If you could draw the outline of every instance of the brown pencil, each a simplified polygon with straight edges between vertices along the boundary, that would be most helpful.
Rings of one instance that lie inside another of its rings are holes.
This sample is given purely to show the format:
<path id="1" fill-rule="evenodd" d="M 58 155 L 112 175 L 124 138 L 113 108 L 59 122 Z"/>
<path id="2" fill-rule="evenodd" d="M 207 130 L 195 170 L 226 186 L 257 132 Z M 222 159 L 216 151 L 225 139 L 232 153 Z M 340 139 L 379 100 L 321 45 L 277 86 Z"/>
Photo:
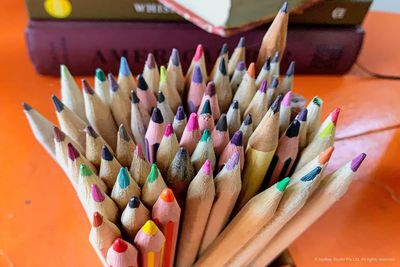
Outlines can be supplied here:
<path id="1" fill-rule="evenodd" d="M 82 81 L 84 96 L 86 115 L 90 125 L 94 128 L 97 133 L 103 137 L 113 150 L 116 148 L 117 129 L 109 106 L 104 103 L 95 93 L 88 83 L 86 81 Z"/>
<path id="2" fill-rule="evenodd" d="M 245 54 L 246 50 L 245 45 L 245 38 L 243 37 L 241 37 L 232 55 L 229 60 L 228 67 L 228 75 L 231 76 L 232 76 L 239 62 L 245 62 Z"/>
<path id="3" fill-rule="evenodd" d="M 133 196 L 129 201 L 122 213 L 121 218 L 121 224 L 124 232 L 128 237 L 129 241 L 133 241 L 136 234 L 140 229 L 146 222 L 146 221 L 150 219 L 151 215 L 149 211 L 141 202 L 139 197 Z"/>
<path id="4" fill-rule="evenodd" d="M 159 72 L 158 67 L 153 54 L 149 53 L 148 55 L 144 66 L 142 75 L 146 82 L 150 90 L 153 94 L 157 94 L 158 90 L 159 82 Z"/>
<path id="5" fill-rule="evenodd" d="M 146 157 L 149 162 L 152 163 L 156 162 L 156 157 L 159 146 L 160 143 L 162 138 L 165 131 L 165 125 L 163 116 L 159 108 L 154 108 L 152 114 L 150 122 L 146 132 L 145 138 L 146 152 Z"/>
<path id="6" fill-rule="evenodd" d="M 99 174 L 100 179 L 102 179 L 110 190 L 112 189 L 114 185 L 119 171 L 122 166 L 121 165 L 113 155 L 106 145 L 103 145 L 101 152 L 101 161 L 100 165 Z"/>
<path id="7" fill-rule="evenodd" d="M 145 157 L 144 157 L 142 148 L 140 144 L 137 144 L 134 152 L 133 153 L 133 157 L 130 169 L 130 172 L 133 178 L 140 187 L 142 187 L 146 181 L 147 177 L 150 172 L 151 166 L 148 161 L 146 161 Z"/>
<path id="8" fill-rule="evenodd" d="M 202 168 L 195 177 L 190 184 L 187 193 L 181 230 L 176 259 L 176 267 L 182 267 L 191 266 L 195 261 L 200 245 L 202 237 L 204 232 L 214 199 L 215 193 L 214 183 L 212 175 L 211 163 L 207 159 Z"/>
<path id="9" fill-rule="evenodd" d="M 131 118 L 131 105 L 129 97 L 130 91 L 127 96 L 125 91 L 123 92 L 116 81 L 111 73 L 107 75 L 108 77 L 110 92 L 110 98 L 111 102 L 110 105 L 113 117 L 117 125 L 123 124 L 126 130 L 130 136 L 133 136 L 131 130 L 130 122 Z"/>
<path id="10" fill-rule="evenodd" d="M 227 118 L 225 113 L 223 113 L 220 117 L 215 127 L 212 132 L 212 139 L 214 150 L 215 153 L 217 157 L 222 153 L 226 146 L 229 142 L 229 135 L 227 122 Z"/>
<path id="11" fill-rule="evenodd" d="M 142 188 L 142 202 L 150 209 L 154 204 L 157 200 L 161 192 L 167 187 L 162 176 L 158 169 L 156 164 L 154 162 L 151 167 L 151 170 L 149 174 L 145 183 Z"/>
<path id="12" fill-rule="evenodd" d="M 179 148 L 179 144 L 171 123 L 169 123 L 166 127 L 164 135 L 160 143 L 160 145 L 157 154 L 157 161 L 158 167 L 164 177 L 167 177 L 168 171 L 168 169 L 176 154 Z"/>
<path id="13" fill-rule="evenodd" d="M 118 161 L 121 165 L 129 168 L 132 161 L 133 156 L 133 152 L 135 148 L 135 144 L 134 142 L 128 134 L 124 126 L 124 125 L 121 124 L 119 128 L 117 140 L 117 144 L 116 153 L 115 155 Z"/>

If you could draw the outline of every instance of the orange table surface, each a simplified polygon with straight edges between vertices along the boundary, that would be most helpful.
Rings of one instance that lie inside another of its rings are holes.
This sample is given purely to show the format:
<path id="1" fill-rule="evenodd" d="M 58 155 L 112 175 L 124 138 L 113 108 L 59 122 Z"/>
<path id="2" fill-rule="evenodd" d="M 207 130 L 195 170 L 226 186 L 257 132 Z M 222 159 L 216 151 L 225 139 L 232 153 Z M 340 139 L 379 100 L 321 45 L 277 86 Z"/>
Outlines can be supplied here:
<path id="1" fill-rule="evenodd" d="M 67 178 L 36 141 L 31 133 L 22 111 L 21 102 L 25 100 L 55 123 L 56 119 L 49 95 L 59 93 L 59 82 L 57 78 L 38 76 L 29 61 L 24 41 L 23 31 L 27 20 L 22 1 L 3 1 L 0 16 L 3 20 L 0 37 L 0 91 L 0 205 L 0 266 L 101 266 L 88 241 L 89 223 Z M 299 267 L 330 266 L 400 266 L 400 184 L 399 180 L 400 164 L 398 164 L 400 147 L 400 109 L 397 104 L 400 97 L 400 82 L 375 79 L 367 77 L 355 69 L 346 76 L 295 76 L 295 90 L 310 99 L 315 94 L 325 99 L 324 116 L 337 105 L 343 108 L 338 127 L 336 149 L 329 169 L 333 169 L 361 152 L 366 152 L 368 157 L 347 194 L 290 246 L 292 256 Z M 373 70 L 389 74 L 400 74 L 400 55 L 397 51 L 400 46 L 400 15 L 380 13 L 370 13 L 365 21 L 366 39 L 359 61 Z M 361 262 L 362 258 L 371 262 Z"/>

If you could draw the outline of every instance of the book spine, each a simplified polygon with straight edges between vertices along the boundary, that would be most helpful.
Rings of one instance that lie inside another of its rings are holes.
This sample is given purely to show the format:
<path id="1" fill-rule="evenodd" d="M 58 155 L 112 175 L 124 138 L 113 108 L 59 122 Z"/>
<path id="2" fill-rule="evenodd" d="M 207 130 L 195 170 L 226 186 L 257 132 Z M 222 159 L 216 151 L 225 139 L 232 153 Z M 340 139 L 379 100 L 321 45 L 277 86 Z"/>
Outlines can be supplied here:
<path id="1" fill-rule="evenodd" d="M 35 21 L 30 21 L 26 31 L 27 46 L 33 63 L 36 69 L 40 74 L 51 75 L 59 75 L 59 64 L 66 64 L 74 75 L 92 75 L 98 66 L 106 71 L 118 72 L 120 56 L 126 56 L 135 73 L 141 72 L 148 52 L 152 52 L 155 56 L 159 65 L 167 64 L 172 48 L 177 48 L 180 52 L 181 60 L 184 70 L 190 64 L 196 45 L 200 42 L 204 44 L 207 62 L 213 62 L 218 55 L 221 45 L 226 42 L 231 53 L 234 49 L 240 36 L 235 36 L 224 38 L 208 33 L 189 23 L 158 23 L 122 22 L 91 22 Z M 348 71 L 356 59 L 361 47 L 364 35 L 362 28 L 356 27 L 347 28 L 299 27 L 289 28 L 287 48 L 281 65 L 284 72 L 291 60 L 296 60 L 296 73 L 307 74 L 342 74 Z M 247 64 L 256 59 L 261 40 L 265 32 L 265 28 L 260 28 L 245 33 L 247 48 Z M 207 66 L 212 68 L 212 63 Z"/>

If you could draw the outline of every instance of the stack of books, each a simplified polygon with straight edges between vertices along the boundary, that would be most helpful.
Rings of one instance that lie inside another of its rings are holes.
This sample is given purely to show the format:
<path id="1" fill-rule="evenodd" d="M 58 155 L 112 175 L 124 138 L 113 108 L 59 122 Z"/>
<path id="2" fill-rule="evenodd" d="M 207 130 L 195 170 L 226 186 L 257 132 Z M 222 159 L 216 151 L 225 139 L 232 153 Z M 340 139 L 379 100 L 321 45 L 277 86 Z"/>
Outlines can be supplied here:
<path id="1" fill-rule="evenodd" d="M 230 10 L 224 15 L 220 12 L 208 11 L 215 14 L 205 18 L 201 16 L 201 6 L 207 8 L 212 1 L 178 0 L 160 0 L 163 4 L 153 0 L 121 0 L 117 1 L 105 0 L 101 1 L 95 0 L 25 0 L 30 19 L 26 31 L 27 45 L 32 62 L 38 72 L 47 75 L 58 75 L 58 66 L 65 63 L 75 75 L 84 75 L 93 74 L 96 67 L 100 67 L 106 71 L 115 72 L 121 56 L 125 56 L 135 71 L 141 69 L 149 52 L 154 54 L 159 65 L 166 64 L 173 47 L 180 51 L 182 67 L 187 68 L 192 58 L 194 49 L 200 41 L 204 44 L 207 61 L 216 59 L 222 44 L 227 43 L 230 52 L 244 35 L 246 42 L 246 53 L 247 62 L 255 61 L 262 37 L 269 25 L 262 25 L 269 17 L 262 14 L 276 13 L 283 1 L 256 1 L 230 0 Z M 372 0 L 324 0 L 310 6 L 310 1 L 290 0 L 288 6 L 292 6 L 286 52 L 281 63 L 282 69 L 286 69 L 292 60 L 296 60 L 296 72 L 307 74 L 341 74 L 348 71 L 356 59 L 362 44 L 364 32 L 361 26 Z M 256 8 L 266 10 L 260 14 L 253 13 L 254 7 L 265 2 L 270 4 Z M 233 6 L 239 6 L 240 21 L 234 14 Z M 216 5 L 216 10 L 225 8 Z M 193 21 L 197 26 L 185 20 Z"/>

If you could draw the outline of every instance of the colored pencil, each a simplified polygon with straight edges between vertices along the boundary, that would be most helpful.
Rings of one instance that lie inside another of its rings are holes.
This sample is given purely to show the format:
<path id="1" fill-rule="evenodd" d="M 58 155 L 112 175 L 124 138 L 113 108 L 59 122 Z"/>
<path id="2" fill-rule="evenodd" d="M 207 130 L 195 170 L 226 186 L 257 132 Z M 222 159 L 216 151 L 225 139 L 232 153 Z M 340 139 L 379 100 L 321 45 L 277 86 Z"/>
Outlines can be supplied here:
<path id="1" fill-rule="evenodd" d="M 132 90 L 131 93 L 131 124 L 130 122 L 132 134 L 136 143 L 142 145 L 140 146 L 145 147 L 145 138 L 146 129 L 150 120 L 150 117 L 147 111 L 142 104 L 136 93 Z"/>
<path id="2" fill-rule="evenodd" d="M 36 140 L 43 146 L 48 153 L 53 159 L 57 160 L 55 153 L 55 145 L 53 139 L 53 132 L 54 124 L 51 122 L 28 104 L 24 102 L 23 105 L 23 110 Z"/>
<path id="3" fill-rule="evenodd" d="M 216 72 L 214 80 L 216 93 L 217 94 L 218 102 L 219 106 L 223 113 L 227 111 L 232 100 L 233 95 L 232 92 L 230 85 L 229 77 L 227 73 L 226 66 L 226 62 L 225 60 L 221 60 Z"/>
<path id="4" fill-rule="evenodd" d="M 149 53 L 148 55 L 144 66 L 142 75 L 146 82 L 150 90 L 153 94 L 157 94 L 158 90 L 159 82 L 159 72 L 158 67 L 153 54 Z"/>
<path id="5" fill-rule="evenodd" d="M 262 184 L 265 175 L 268 169 L 278 144 L 279 122 L 279 111 L 281 99 L 279 95 L 271 106 L 269 110 L 253 133 L 249 140 L 245 157 L 246 165 L 243 171 L 242 178 L 242 189 L 236 205 L 236 211 L 243 207 L 253 196 L 257 194 Z"/>
<path id="6" fill-rule="evenodd" d="M 151 216 L 150 212 L 143 204 L 138 196 L 133 196 L 129 201 L 122 213 L 121 218 L 121 224 L 124 232 L 127 236 L 128 239 L 131 243 L 136 235 L 136 234 L 145 223 L 149 220 Z"/>
<path id="7" fill-rule="evenodd" d="M 271 70 L 271 58 L 267 58 L 258 75 L 256 79 L 256 87 L 260 87 L 263 81 L 266 81 L 268 85 L 270 83 L 271 83 L 272 76 L 271 73 L 270 68 Z"/>
<path id="8" fill-rule="evenodd" d="M 118 173 L 122 166 L 121 165 L 113 155 L 106 145 L 103 145 L 101 152 L 101 161 L 100 165 L 99 174 L 100 179 L 104 181 L 107 186 L 110 190 L 112 189 L 115 183 Z"/>
<path id="9" fill-rule="evenodd" d="M 145 139 L 146 157 L 149 162 L 152 163 L 156 162 L 156 157 L 160 142 L 161 142 L 163 135 L 165 131 L 165 125 L 163 116 L 159 108 L 154 108 L 152 114 L 150 122 L 145 135 Z"/>
<path id="10" fill-rule="evenodd" d="M 127 96 L 121 89 L 111 73 L 107 75 L 108 77 L 110 92 L 110 96 L 111 102 L 110 106 L 111 108 L 112 114 L 117 125 L 123 124 L 126 130 L 130 136 L 133 136 L 131 130 L 130 119 L 131 121 L 131 105 L 129 97 L 130 93 L 129 92 Z"/>
<path id="11" fill-rule="evenodd" d="M 270 242 L 273 237 L 304 205 L 311 194 L 316 185 L 321 180 L 321 168 L 318 167 L 301 178 L 301 182 L 287 188 L 287 189 L 281 200 L 275 213 L 271 220 L 258 231 L 257 235 L 249 242 L 232 258 L 227 263 L 228 265 L 233 263 L 238 266 L 246 266 L 255 260 L 264 247 Z"/>
<path id="12" fill-rule="evenodd" d="M 246 52 L 245 43 L 245 38 L 243 37 L 241 37 L 229 60 L 228 65 L 228 72 L 229 76 L 232 76 L 239 62 L 245 62 L 245 56 Z"/>
<path id="13" fill-rule="evenodd" d="M 66 66 L 64 65 L 60 65 L 60 71 L 61 93 L 61 98 L 63 103 L 73 112 L 83 120 L 87 122 L 85 110 L 84 101 L 82 94 L 76 82 Z"/>
<path id="14" fill-rule="evenodd" d="M 117 267 L 138 267 L 138 252 L 136 248 L 134 246 L 118 237 L 114 242 L 112 246 L 108 249 L 106 260 L 108 266 Z"/>
<path id="15" fill-rule="evenodd" d="M 148 220 L 142 227 L 136 235 L 134 241 L 134 245 L 138 248 L 139 254 L 139 265 L 142 267 L 161 267 L 163 263 L 163 259 L 165 242 L 165 238 L 163 234 L 157 226 L 152 220 Z"/>
<path id="16" fill-rule="evenodd" d="M 70 138 L 74 140 L 76 145 L 78 145 L 77 149 L 80 151 L 85 151 L 86 141 L 86 136 L 84 130 L 87 126 L 87 124 L 75 114 L 67 107 L 54 95 L 52 95 L 52 99 L 56 112 L 57 118 L 59 122 L 61 130 L 63 130 Z"/>
<path id="17" fill-rule="evenodd" d="M 110 151 L 112 151 L 111 149 L 103 138 L 98 134 L 96 132 L 91 126 L 87 126 L 85 130 L 86 134 L 86 157 L 95 167 L 99 169 L 100 167 L 101 159 L 101 155 L 102 145 L 106 145 Z M 72 141 L 69 141 L 76 147 L 74 143 L 73 144 L 72 139 L 69 139 Z"/>
<path id="18" fill-rule="evenodd" d="M 206 228 L 202 240 L 199 252 L 199 257 L 217 237 L 224 228 L 228 221 L 241 189 L 240 152 L 235 152 L 214 179 L 215 187 L 215 199 L 211 209 Z"/>
<path id="19" fill-rule="evenodd" d="M 197 174 L 191 182 L 188 189 L 187 194 L 182 224 L 176 259 L 175 267 L 182 267 L 191 266 L 195 261 L 201 242 L 202 237 L 204 232 L 214 199 L 215 194 L 215 190 L 210 160 L 207 160 L 204 164 L 202 168 Z"/>
<path id="20" fill-rule="evenodd" d="M 175 118 L 174 116 L 173 127 L 174 131 L 178 139 L 179 140 L 180 140 L 183 134 L 187 121 L 186 115 L 182 106 L 179 106 L 176 113 Z"/>
<path id="21" fill-rule="evenodd" d="M 119 216 L 118 218 L 119 211 L 117 206 L 109 196 L 107 195 L 106 195 L 95 183 L 91 185 L 91 198 L 89 204 L 90 209 L 91 213 L 98 212 L 104 216 L 106 218 L 115 224 L 119 221 Z"/>
<path id="22" fill-rule="evenodd" d="M 227 69 L 228 60 L 229 62 L 228 52 L 228 48 L 227 43 L 224 43 L 221 48 L 218 56 L 216 60 L 209 76 L 210 81 L 211 80 L 215 80 L 215 76 L 218 69 L 220 65 L 222 60 L 223 60 L 226 67 Z"/>
<path id="23" fill-rule="evenodd" d="M 220 117 L 215 127 L 212 132 L 212 136 L 211 137 L 214 149 L 215 155 L 218 157 L 222 153 L 226 146 L 229 142 L 229 135 L 227 122 L 227 118 L 225 113 L 223 113 Z"/>
<path id="24" fill-rule="evenodd" d="M 116 148 L 117 128 L 112 115 L 110 107 L 105 104 L 94 91 L 86 81 L 82 81 L 82 85 L 84 93 L 84 98 L 86 114 L 90 125 L 94 128 L 97 133 L 103 137 L 113 150 Z"/>
<path id="25" fill-rule="evenodd" d="M 321 123 L 320 120 L 321 109 L 322 111 L 323 100 L 317 96 L 315 96 L 310 102 L 307 106 L 308 115 L 307 116 L 307 145 L 311 142 L 318 131 L 320 127 Z"/>
<path id="26" fill-rule="evenodd" d="M 210 101 L 207 99 L 204 104 L 203 107 L 198 116 L 198 120 L 199 128 L 200 131 L 205 131 L 203 130 L 207 129 L 211 132 L 214 128 L 214 120 L 211 107 Z"/>
<path id="27" fill-rule="evenodd" d="M 183 147 L 181 147 L 176 154 L 174 158 L 169 167 L 166 182 L 168 187 L 172 189 L 180 207 L 183 211 L 186 198 L 187 189 L 190 183 L 195 175 L 194 169 L 191 163 L 190 157 L 188 151 Z"/>
<path id="28" fill-rule="evenodd" d="M 166 187 L 162 192 L 154 205 L 152 209 L 152 217 L 154 221 L 163 234 L 165 238 L 165 243 L 162 263 L 162 267 L 173 267 L 174 265 L 175 254 L 177 242 L 181 210 L 176 200 L 172 190 Z"/>
<path id="29" fill-rule="evenodd" d="M 279 93 L 284 94 L 285 94 L 293 89 L 293 83 L 295 67 L 295 61 L 292 61 L 289 66 L 286 72 L 286 74 L 282 81 L 282 82 L 279 88 Z"/>
<path id="30" fill-rule="evenodd" d="M 151 167 L 150 163 L 146 160 L 143 154 L 142 148 L 140 144 L 137 144 L 134 152 L 133 153 L 133 157 L 130 169 L 130 172 L 133 178 L 141 188 L 144 184 L 150 171 Z"/>
<path id="31" fill-rule="evenodd" d="M 307 145 L 307 135 L 308 119 L 307 121 L 308 110 L 304 108 L 300 111 L 300 112 L 296 117 L 300 124 L 299 135 L 299 152 L 301 152 Z"/>
<path id="32" fill-rule="evenodd" d="M 249 138 L 252 135 L 254 126 L 253 125 L 252 117 L 250 114 L 246 116 L 239 129 L 243 134 L 243 146 L 244 150 L 246 150 Z"/>
<path id="33" fill-rule="evenodd" d="M 151 170 L 149 174 L 145 183 L 142 188 L 142 194 L 141 198 L 143 203 L 150 209 L 154 204 L 157 200 L 160 194 L 167 186 L 157 167 L 157 166 L 154 162 L 151 167 Z"/>
<path id="34" fill-rule="evenodd" d="M 258 231 L 272 219 L 281 200 L 285 190 L 290 180 L 288 177 L 273 186 L 255 196 L 245 205 L 216 239 L 208 248 L 196 263 L 196 266 L 202 267 L 205 266 L 224 266 L 228 259 L 232 258 L 237 253 L 251 240 L 256 236 Z"/>
<path id="35" fill-rule="evenodd" d="M 169 123 L 166 127 L 164 135 L 160 143 L 160 145 L 157 154 L 157 164 L 159 169 L 164 177 L 167 177 L 168 171 L 168 169 L 175 156 L 175 155 L 179 149 L 179 144 L 171 123 Z"/>
<path id="36" fill-rule="evenodd" d="M 99 97 L 106 105 L 110 105 L 111 101 L 110 99 L 110 95 L 109 91 L 107 78 L 105 74 L 102 69 L 98 68 L 97 68 L 95 73 L 94 82 L 94 90 L 95 92 Z"/>
<path id="37" fill-rule="evenodd" d="M 192 77 L 189 89 L 188 88 L 187 103 L 186 101 L 187 108 L 191 113 L 193 112 L 197 112 L 198 109 L 200 105 L 200 102 L 205 91 L 206 86 L 205 84 L 205 80 L 202 74 L 201 69 L 199 65 L 195 65 L 194 68 Z"/>
<path id="38" fill-rule="evenodd" d="M 185 127 L 184 131 L 180 140 L 180 146 L 182 146 L 186 148 L 189 154 L 192 154 L 197 144 L 201 137 L 201 133 L 199 129 L 198 118 L 196 117 L 198 117 L 196 113 L 191 113 L 188 121 Z"/>
<path id="39" fill-rule="evenodd" d="M 277 76 L 272 76 L 271 79 L 271 81 L 268 87 L 268 89 L 267 91 L 270 96 L 272 96 L 272 99 L 275 99 L 278 95 L 279 79 L 279 77 Z"/>
<path id="40" fill-rule="evenodd" d="M 172 50 L 167 69 L 167 73 L 168 73 L 167 77 L 171 77 L 171 79 L 178 91 L 181 97 L 182 96 L 183 96 L 185 84 L 185 79 L 183 74 L 182 67 L 180 61 L 179 51 L 177 49 L 173 48 Z"/>
<path id="41" fill-rule="evenodd" d="M 164 95 L 163 92 L 159 91 L 157 95 L 157 108 L 160 110 L 166 124 L 167 123 L 172 123 L 174 119 L 174 114 L 171 108 L 166 100 Z"/>
<path id="42" fill-rule="evenodd" d="M 202 77 L 206 82 L 208 79 L 206 68 L 206 65 L 204 53 L 202 44 L 198 44 L 196 48 L 196 50 L 190 65 L 187 71 L 186 76 L 186 87 L 189 87 L 190 82 L 192 81 L 192 77 L 194 72 L 195 66 L 199 66 L 201 71 Z"/>
<path id="43" fill-rule="evenodd" d="M 121 165 L 129 168 L 132 161 L 133 156 L 133 152 L 135 148 L 135 144 L 127 132 L 123 124 L 121 124 L 118 131 L 116 153 L 115 155 L 118 161 Z"/>
<path id="44" fill-rule="evenodd" d="M 279 52 L 280 55 L 282 55 L 285 48 L 286 42 L 287 25 L 288 13 L 288 3 L 284 1 L 284 3 L 264 36 L 260 47 L 258 56 L 257 61 L 257 70 L 260 70 L 262 66 L 268 57 L 272 58 L 275 52 Z"/>
<path id="45" fill-rule="evenodd" d="M 213 81 L 210 81 L 207 85 L 207 86 L 203 95 L 197 114 L 200 115 L 200 114 L 203 109 L 204 104 L 206 100 L 209 100 L 210 102 L 212 113 L 214 121 L 218 120 L 220 116 L 220 107 L 218 103 L 218 97 L 216 93 L 216 89 L 215 85 Z"/>
<path id="46" fill-rule="evenodd" d="M 366 154 L 362 153 L 346 164 L 331 174 L 323 178 L 320 185 L 313 194 L 302 209 L 277 233 L 271 241 L 262 251 L 253 262 L 253 266 L 263 266 L 267 265 L 280 253 L 312 224 L 346 193 L 356 173 L 366 156 Z"/>
<path id="47" fill-rule="evenodd" d="M 135 79 L 132 74 L 130 69 L 126 58 L 122 56 L 120 60 L 120 64 L 117 82 L 121 90 L 124 94 L 125 96 L 129 98 L 131 90 L 135 90 L 137 86 L 136 83 Z"/>
<path id="48" fill-rule="evenodd" d="M 77 185 L 77 192 L 82 204 L 87 212 L 89 211 L 89 207 L 91 196 L 91 186 L 92 184 L 96 184 L 102 191 L 107 192 L 108 190 L 106 184 L 95 174 L 92 171 L 88 166 L 82 163 L 79 168 L 80 168 L 79 177 Z M 90 217 L 91 217 L 92 213 L 91 213 L 86 214 Z"/>
<path id="49" fill-rule="evenodd" d="M 285 131 L 288 127 L 290 123 L 291 119 L 291 98 L 292 92 L 290 91 L 285 94 L 281 103 L 280 111 L 279 124 L 279 135 L 281 136 Z"/>
<path id="50" fill-rule="evenodd" d="M 271 77 L 276 76 L 280 77 L 280 53 L 277 51 L 276 51 L 273 56 L 271 60 L 271 64 L 270 73 Z"/>
<path id="51" fill-rule="evenodd" d="M 182 104 L 181 97 L 175 85 L 168 76 L 169 75 L 165 67 L 161 65 L 160 70 L 160 78 L 159 91 L 161 91 L 164 95 L 168 104 L 174 112 L 177 110 L 178 106 Z"/>
<path id="52" fill-rule="evenodd" d="M 234 100 L 231 105 L 227 113 L 227 120 L 229 135 L 232 137 L 235 132 L 239 130 L 241 123 L 241 117 L 240 112 L 239 101 L 238 100 Z"/>
<path id="53" fill-rule="evenodd" d="M 278 146 L 275 153 L 273 157 L 265 178 L 264 183 L 268 185 L 267 187 L 271 186 L 278 181 L 288 176 L 296 160 L 298 154 L 299 144 L 299 135 L 300 123 L 298 120 L 294 120 L 289 126 L 285 132 L 279 140 Z"/>
<path id="54" fill-rule="evenodd" d="M 232 93 L 235 94 L 239 86 L 243 79 L 243 78 L 247 71 L 246 69 L 246 65 L 244 61 L 240 61 L 237 65 L 230 81 L 231 89 L 232 89 Z"/>
<path id="55" fill-rule="evenodd" d="M 255 64 L 252 62 L 249 66 L 246 73 L 243 78 L 235 94 L 233 99 L 239 101 L 240 105 L 240 113 L 242 117 L 246 108 L 250 103 L 256 92 L 255 79 Z"/>
<path id="56" fill-rule="evenodd" d="M 97 174 L 97 170 L 85 157 L 81 155 L 77 149 L 70 143 L 67 144 L 68 158 L 68 172 L 70 176 L 70 179 L 75 189 L 77 189 L 79 179 L 80 171 L 80 166 L 82 163 L 89 167 L 93 173 Z"/>
<path id="57" fill-rule="evenodd" d="M 129 172 L 126 167 L 121 167 L 118 174 L 116 181 L 112 189 L 110 196 L 114 201 L 116 203 L 120 210 L 123 210 L 126 206 L 131 198 L 134 196 L 140 197 L 141 193 L 141 191 L 139 187 L 135 181 L 132 178 Z"/>
<path id="58" fill-rule="evenodd" d="M 102 216 L 99 212 L 94 212 L 92 215 L 91 228 L 89 236 L 89 241 L 92 246 L 96 252 L 104 262 L 107 255 L 108 248 L 113 244 L 114 240 L 121 237 L 121 233 L 118 227 L 107 219 Z"/>
<path id="59" fill-rule="evenodd" d="M 156 98 L 153 92 L 149 87 L 145 79 L 140 73 L 137 77 L 137 82 L 138 84 L 136 92 L 137 96 L 145 109 L 146 109 L 149 114 L 155 106 L 156 108 Z"/>
<path id="60" fill-rule="evenodd" d="M 271 104 L 273 95 L 269 94 L 272 90 L 267 91 L 267 81 L 263 81 L 245 111 L 243 116 L 244 118 L 251 114 L 253 122 L 253 123 L 256 128 L 260 122 L 267 112 L 270 105 Z"/>
<path id="61" fill-rule="evenodd" d="M 335 133 L 336 129 L 336 125 L 340 111 L 341 109 L 337 108 L 329 115 L 321 126 L 314 138 L 302 152 L 300 156 L 295 170 L 299 170 L 301 168 L 320 153 L 329 147 L 333 145 L 334 141 Z"/>
<path id="62" fill-rule="evenodd" d="M 64 133 L 58 127 L 54 126 L 54 131 L 53 129 L 54 135 L 55 155 L 57 162 L 61 167 L 65 173 L 68 177 L 70 176 L 68 166 L 68 151 L 67 144 L 72 142 L 73 146 L 75 142 Z"/>
<path id="63" fill-rule="evenodd" d="M 203 133 L 200 140 L 197 145 L 191 157 L 191 162 L 194 168 L 196 173 L 201 169 L 203 165 L 206 160 L 209 160 L 211 164 L 211 168 L 213 169 L 215 168 L 216 160 L 215 152 L 214 151 L 210 131 L 206 128 Z"/>
<path id="64" fill-rule="evenodd" d="M 243 141 L 243 134 L 241 131 L 237 131 L 232 137 L 230 141 L 225 148 L 219 158 L 218 166 L 218 170 L 222 170 L 221 169 L 229 160 L 236 152 L 239 153 L 240 159 L 240 171 L 242 171 L 244 166 L 245 160 L 244 156 Z"/>

